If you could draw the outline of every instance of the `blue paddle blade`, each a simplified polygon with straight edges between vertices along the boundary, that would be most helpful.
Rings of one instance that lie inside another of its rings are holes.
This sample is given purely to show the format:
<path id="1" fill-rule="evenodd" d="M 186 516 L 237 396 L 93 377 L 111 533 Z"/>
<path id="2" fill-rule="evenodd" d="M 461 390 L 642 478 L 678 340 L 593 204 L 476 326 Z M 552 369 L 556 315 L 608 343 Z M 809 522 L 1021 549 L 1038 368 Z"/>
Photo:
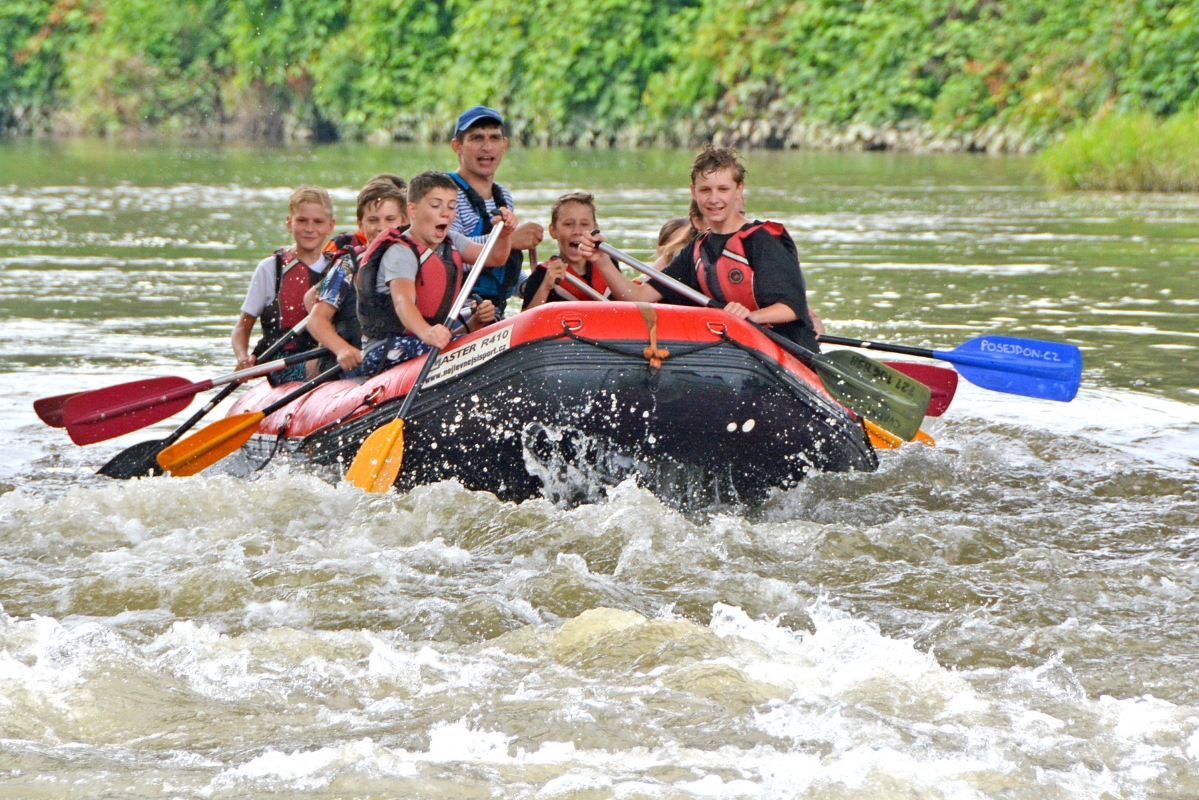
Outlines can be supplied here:
<path id="1" fill-rule="evenodd" d="M 960 374 L 972 383 L 991 390 L 1037 398 L 1068 402 L 1075 397 L 1081 381 L 1082 353 L 1075 345 L 995 335 L 988 335 L 969 340 L 951 351 L 935 350 L 936 358 L 953 363 Z"/>

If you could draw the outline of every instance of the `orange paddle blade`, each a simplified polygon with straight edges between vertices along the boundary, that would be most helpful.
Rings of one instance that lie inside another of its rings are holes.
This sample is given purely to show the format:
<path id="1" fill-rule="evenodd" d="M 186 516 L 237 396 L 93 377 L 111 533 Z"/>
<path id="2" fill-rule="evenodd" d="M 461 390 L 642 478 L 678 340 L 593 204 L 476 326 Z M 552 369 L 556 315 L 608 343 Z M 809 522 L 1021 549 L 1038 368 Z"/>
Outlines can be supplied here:
<path id="1" fill-rule="evenodd" d="M 346 474 L 346 479 L 366 492 L 381 493 L 387 492 L 394 483 L 400 471 L 403 457 L 403 435 L 404 419 L 399 418 L 376 430 L 363 442 Z"/>
<path id="2" fill-rule="evenodd" d="M 157 460 L 163 471 L 178 477 L 194 475 L 240 448 L 257 432 L 258 424 L 266 417 L 262 411 L 234 415 L 218 421 L 166 448 L 158 454 Z"/>
<path id="3" fill-rule="evenodd" d="M 905 442 L 902 438 L 885 430 L 876 424 L 868 420 L 863 420 L 871 444 L 877 449 L 894 449 L 899 447 Z"/>
<path id="4" fill-rule="evenodd" d="M 902 439 L 868 420 L 863 420 L 866 428 L 870 442 L 877 449 L 895 449 L 906 443 Z M 922 430 L 917 430 L 916 434 L 911 441 L 922 443 L 930 447 L 934 447 L 936 443 L 934 438 Z"/>

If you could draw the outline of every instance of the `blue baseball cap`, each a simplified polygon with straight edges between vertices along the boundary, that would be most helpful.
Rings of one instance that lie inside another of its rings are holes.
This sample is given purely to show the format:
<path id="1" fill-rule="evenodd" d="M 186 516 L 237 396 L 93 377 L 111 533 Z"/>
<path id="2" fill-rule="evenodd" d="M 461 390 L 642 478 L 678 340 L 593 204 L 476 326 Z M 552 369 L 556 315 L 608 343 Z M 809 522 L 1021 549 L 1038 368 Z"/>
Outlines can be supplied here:
<path id="1" fill-rule="evenodd" d="M 493 120 L 502 127 L 505 123 L 501 115 L 493 109 L 483 106 L 474 106 L 460 115 L 455 126 L 452 136 L 456 137 L 479 122 L 485 120 Z"/>

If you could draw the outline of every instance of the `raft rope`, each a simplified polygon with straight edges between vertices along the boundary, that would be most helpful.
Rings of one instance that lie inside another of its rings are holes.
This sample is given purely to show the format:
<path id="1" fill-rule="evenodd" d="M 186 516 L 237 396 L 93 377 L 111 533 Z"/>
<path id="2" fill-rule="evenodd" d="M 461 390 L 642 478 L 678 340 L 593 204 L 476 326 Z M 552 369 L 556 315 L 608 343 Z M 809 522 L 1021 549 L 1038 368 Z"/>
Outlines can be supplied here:
<path id="1" fill-rule="evenodd" d="M 383 392 L 383 386 L 377 386 L 356 406 L 340 417 L 314 430 L 300 439 L 297 449 L 305 446 L 309 440 L 345 423 L 356 416 L 364 409 L 374 409 L 378 404 L 378 398 Z"/>
<path id="2" fill-rule="evenodd" d="M 252 468 L 252 472 L 257 472 L 262 470 L 273 461 L 280 449 L 285 438 L 286 432 L 292 418 L 292 414 L 288 414 L 281 425 L 276 434 L 274 443 L 270 451 L 262 462 Z M 251 460 L 247 455 L 247 461 Z"/>
<path id="3" fill-rule="evenodd" d="M 567 338 L 610 352 L 627 357 L 636 357 L 635 353 L 608 343 L 603 340 L 593 339 L 579 335 L 569 325 L 570 320 L 563 320 L 563 332 L 555 336 L 522 344 L 521 346 L 554 339 Z M 696 347 L 675 353 L 676 358 L 682 356 L 695 354 L 720 345 L 720 341 L 697 345 Z M 642 353 L 643 357 L 650 361 L 651 368 L 657 368 L 661 366 L 661 359 L 671 354 L 667 351 L 658 350 L 666 354 L 659 357 L 658 363 L 654 364 L 650 355 L 646 354 L 651 348 L 647 347 Z M 656 334 L 649 344 L 656 350 Z"/>
<path id="4" fill-rule="evenodd" d="M 668 349 L 657 347 L 657 314 L 651 303 L 637 302 L 636 304 L 647 329 L 649 341 L 649 345 L 643 351 L 644 356 L 649 362 L 652 369 L 660 369 L 662 361 L 671 355 Z"/>

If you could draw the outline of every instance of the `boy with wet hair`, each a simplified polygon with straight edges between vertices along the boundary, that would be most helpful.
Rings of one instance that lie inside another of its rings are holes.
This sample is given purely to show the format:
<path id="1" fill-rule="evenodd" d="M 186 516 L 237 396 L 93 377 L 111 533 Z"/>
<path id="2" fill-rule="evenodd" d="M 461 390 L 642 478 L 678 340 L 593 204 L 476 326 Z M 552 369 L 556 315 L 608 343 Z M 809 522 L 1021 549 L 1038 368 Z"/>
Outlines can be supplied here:
<path id="1" fill-rule="evenodd" d="M 703 227 L 693 242 L 683 248 L 664 271 L 673 278 L 722 303 L 731 315 L 773 327 L 778 332 L 814 352 L 818 349 L 815 324 L 807 303 L 805 283 L 794 242 L 781 223 L 748 220 L 743 213 L 745 168 L 733 149 L 708 145 L 696 156 L 691 169 L 691 193 L 700 213 Z M 599 263 L 614 296 L 622 300 L 691 304 L 685 298 L 652 280 L 638 286 L 613 266 Z M 590 241 L 579 248 L 588 259 L 596 252 Z M 597 233 L 594 242 L 603 241 Z"/>
<path id="2" fill-rule="evenodd" d="M 594 300 L 591 296 L 564 278 L 568 273 L 581 280 L 599 294 L 606 296 L 608 289 L 602 275 L 592 262 L 582 257 L 579 251 L 579 245 L 597 225 L 597 212 L 594 198 L 590 193 L 578 191 L 564 194 L 556 200 L 551 211 L 550 235 L 559 244 L 559 253 L 534 268 L 523 287 L 524 311 L 546 303 L 563 300 Z M 595 255 L 596 260 L 609 260 L 603 253 Z"/>
<path id="3" fill-rule="evenodd" d="M 335 224 L 332 199 L 326 190 L 305 184 L 290 195 L 286 225 L 294 240 L 294 246 L 280 249 L 260 262 L 256 268 L 230 339 L 239 370 L 255 365 L 257 357 L 307 315 L 304 300 L 306 292 L 321 279 L 331 262 L 323 250 Z M 296 365 L 270 374 L 269 379 L 273 386 L 305 377 L 305 365 Z M 315 347 L 314 340 L 306 333 L 293 338 L 284 352 L 298 352 Z M 251 353 L 249 345 L 252 328 L 260 317 L 264 334 Z"/>
<path id="4" fill-rule="evenodd" d="M 341 366 L 346 378 L 351 376 L 362 361 L 361 345 L 361 329 L 357 314 L 357 294 L 353 283 L 359 267 L 359 258 L 367 246 L 385 231 L 394 228 L 403 229 L 407 228 L 406 197 L 393 180 L 374 178 L 364 186 L 357 198 L 358 239 L 335 253 L 335 262 L 317 289 L 315 301 L 310 310 L 309 333 L 333 354 L 322 361 L 319 370 L 329 369 L 335 363 Z"/>
<path id="5" fill-rule="evenodd" d="M 349 247 L 366 246 L 373 237 L 368 237 L 363 229 L 364 217 L 364 198 L 361 191 L 358 197 L 356 218 L 358 222 L 358 230 L 351 232 L 343 232 L 332 237 L 325 246 L 325 253 L 337 254 Z M 399 193 L 401 197 L 406 197 L 407 182 L 399 176 L 389 173 L 381 173 L 374 176 L 367 181 L 365 187 L 377 183 L 387 183 L 392 185 Z M 306 300 L 306 304 L 311 311 L 312 303 L 316 301 L 314 292 Z M 404 213 L 406 200 L 402 200 L 399 207 L 400 214 Z M 337 261 L 335 256 L 332 260 Z"/>
<path id="6" fill-rule="evenodd" d="M 443 323 L 463 282 L 463 264 L 478 259 L 484 247 L 452 228 L 459 188 L 453 179 L 443 172 L 424 172 L 412 179 L 408 191 L 409 230 L 389 229 L 376 238 L 363 254 L 356 282 L 359 320 L 362 328 L 363 351 L 381 341 L 386 345 L 372 349 L 361 363 L 362 375 L 373 375 L 428 352 L 433 346 L 443 350 L 451 341 L 451 333 Z M 500 266 L 509 258 L 511 235 L 518 222 L 511 208 L 503 207 L 496 214 L 492 224 L 502 218 L 505 226 L 485 266 Z M 472 331 L 495 320 L 495 306 L 487 299 L 477 307 L 467 326 Z"/>

